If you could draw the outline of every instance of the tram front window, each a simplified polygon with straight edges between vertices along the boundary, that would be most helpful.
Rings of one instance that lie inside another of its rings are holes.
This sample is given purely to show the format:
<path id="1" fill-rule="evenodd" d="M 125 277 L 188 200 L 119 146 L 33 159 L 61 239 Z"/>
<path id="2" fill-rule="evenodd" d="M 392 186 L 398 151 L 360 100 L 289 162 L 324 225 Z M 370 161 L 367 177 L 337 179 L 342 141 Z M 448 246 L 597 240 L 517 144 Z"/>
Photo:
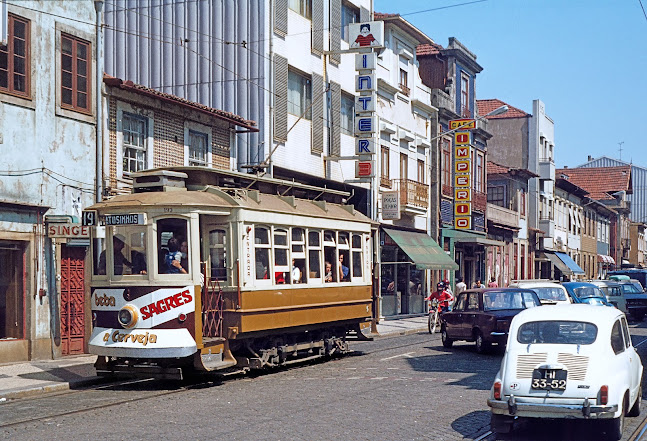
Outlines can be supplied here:
<path id="1" fill-rule="evenodd" d="M 146 226 L 115 226 L 112 231 L 112 237 L 111 246 L 113 258 L 113 264 L 112 266 L 114 275 L 128 275 L 147 274 L 146 251 Z M 95 268 L 95 274 L 104 275 L 108 273 L 109 269 L 106 264 L 107 260 L 106 254 L 107 250 L 103 249 L 100 253 L 98 263 Z"/>
<path id="2" fill-rule="evenodd" d="M 189 252 L 187 228 L 187 222 L 185 219 L 171 218 L 157 220 L 158 265 L 159 272 L 163 274 L 186 274 L 190 272 Z"/>

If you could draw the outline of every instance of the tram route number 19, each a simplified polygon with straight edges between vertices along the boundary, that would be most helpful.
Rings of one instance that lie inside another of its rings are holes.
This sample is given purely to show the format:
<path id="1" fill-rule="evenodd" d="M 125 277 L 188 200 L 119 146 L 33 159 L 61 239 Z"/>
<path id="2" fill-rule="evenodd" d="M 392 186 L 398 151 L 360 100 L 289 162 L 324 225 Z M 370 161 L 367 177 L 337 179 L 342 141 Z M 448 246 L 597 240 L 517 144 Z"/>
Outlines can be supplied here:
<path id="1" fill-rule="evenodd" d="M 95 210 L 84 210 L 82 213 L 82 225 L 85 226 L 96 226 L 97 224 L 97 211 Z"/>

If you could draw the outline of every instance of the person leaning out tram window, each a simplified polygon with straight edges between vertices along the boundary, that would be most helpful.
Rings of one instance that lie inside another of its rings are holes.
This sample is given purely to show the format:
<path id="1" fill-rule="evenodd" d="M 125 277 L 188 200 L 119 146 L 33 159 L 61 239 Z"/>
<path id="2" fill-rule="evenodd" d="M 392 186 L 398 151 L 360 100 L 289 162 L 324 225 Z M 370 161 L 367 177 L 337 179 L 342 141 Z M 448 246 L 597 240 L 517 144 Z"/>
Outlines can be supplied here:
<path id="1" fill-rule="evenodd" d="M 176 238 L 172 237 L 168 241 L 167 245 L 168 251 L 165 257 L 165 262 L 167 273 L 174 274 L 180 273 L 185 274 L 187 273 L 186 269 L 182 267 L 181 261 L 182 259 L 182 254 L 180 251 L 180 246 L 179 242 Z"/>

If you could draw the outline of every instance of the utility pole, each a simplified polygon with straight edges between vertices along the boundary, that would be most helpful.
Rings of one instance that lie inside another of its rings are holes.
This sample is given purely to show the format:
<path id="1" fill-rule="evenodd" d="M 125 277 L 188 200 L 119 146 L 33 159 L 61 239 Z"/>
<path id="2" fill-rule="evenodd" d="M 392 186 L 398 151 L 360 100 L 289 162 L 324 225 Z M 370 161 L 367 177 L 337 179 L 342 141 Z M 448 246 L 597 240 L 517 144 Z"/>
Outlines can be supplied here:
<path id="1" fill-rule="evenodd" d="M 619 147 L 619 152 L 620 158 L 618 159 L 622 160 L 622 144 L 624 144 L 624 141 L 618 143 Z"/>

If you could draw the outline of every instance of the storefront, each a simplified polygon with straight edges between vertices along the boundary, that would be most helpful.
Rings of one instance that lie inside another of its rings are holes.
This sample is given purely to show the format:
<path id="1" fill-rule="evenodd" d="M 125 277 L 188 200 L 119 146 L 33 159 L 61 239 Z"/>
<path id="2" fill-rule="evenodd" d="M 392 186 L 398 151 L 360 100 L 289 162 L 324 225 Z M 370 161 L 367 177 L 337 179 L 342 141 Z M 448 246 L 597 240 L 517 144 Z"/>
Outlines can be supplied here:
<path id="1" fill-rule="evenodd" d="M 409 314 L 421 314 L 426 312 L 424 299 L 429 293 L 430 270 L 455 270 L 459 267 L 430 236 L 423 232 L 409 231 L 390 228 L 381 228 L 380 233 L 381 261 L 380 295 L 381 305 L 381 316 L 391 316 Z"/>
<path id="2" fill-rule="evenodd" d="M 568 281 L 572 280 L 575 278 L 583 276 L 585 272 L 567 253 L 543 251 L 536 261 L 538 261 L 540 278 L 549 280 Z"/>
<path id="3" fill-rule="evenodd" d="M 486 251 L 488 247 L 504 247 L 505 243 L 497 240 L 489 239 L 482 233 L 454 230 L 456 229 L 442 229 L 442 237 L 451 255 L 453 253 L 455 257 L 455 261 L 461 269 L 454 275 L 463 277 L 464 281 L 469 288 L 477 281 L 480 280 L 483 284 L 487 284 Z"/>

